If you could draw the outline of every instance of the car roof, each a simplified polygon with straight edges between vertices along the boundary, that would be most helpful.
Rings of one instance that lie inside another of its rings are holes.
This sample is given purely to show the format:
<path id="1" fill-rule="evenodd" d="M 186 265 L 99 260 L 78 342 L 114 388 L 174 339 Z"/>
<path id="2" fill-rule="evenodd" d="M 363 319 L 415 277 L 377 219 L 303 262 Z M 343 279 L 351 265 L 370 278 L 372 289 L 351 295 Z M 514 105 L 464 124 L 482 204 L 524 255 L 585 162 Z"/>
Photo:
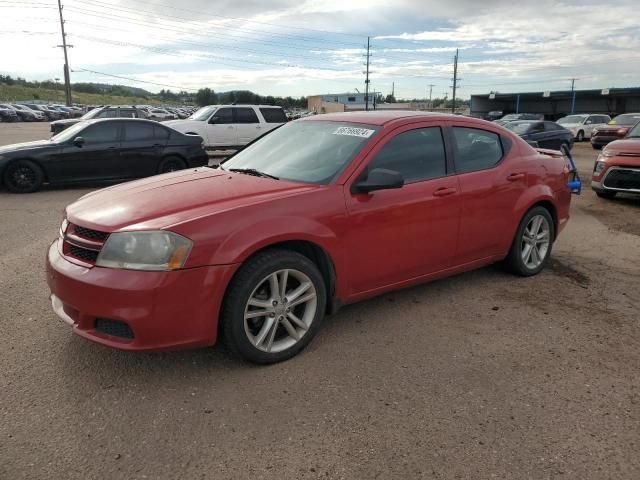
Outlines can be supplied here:
<path id="1" fill-rule="evenodd" d="M 121 118 L 106 118 L 83 120 L 79 122 L 87 125 L 99 123 L 110 122 L 129 122 L 146 123 L 159 126 L 163 126 L 165 128 L 170 128 L 160 123 L 152 120 L 150 120 L 139 118 L 119 117 Z"/>
<path id="2" fill-rule="evenodd" d="M 420 119 L 420 118 L 432 120 L 443 119 L 460 118 L 460 115 L 447 114 L 431 112 L 407 111 L 371 111 L 367 112 L 358 112 L 332 113 L 305 117 L 299 121 L 320 121 L 343 122 L 359 123 L 382 126 L 393 121 L 405 119 Z M 481 121 L 470 117 L 463 117 L 467 120 L 470 120 Z"/>

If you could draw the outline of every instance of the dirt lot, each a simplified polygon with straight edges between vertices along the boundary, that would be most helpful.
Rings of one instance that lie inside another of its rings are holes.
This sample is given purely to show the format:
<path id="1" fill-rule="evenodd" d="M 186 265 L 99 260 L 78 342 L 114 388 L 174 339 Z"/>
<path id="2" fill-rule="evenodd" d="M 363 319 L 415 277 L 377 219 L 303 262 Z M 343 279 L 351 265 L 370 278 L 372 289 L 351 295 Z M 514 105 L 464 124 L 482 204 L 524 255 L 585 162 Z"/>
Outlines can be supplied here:
<path id="1" fill-rule="evenodd" d="M 72 335 L 50 310 L 43 266 L 44 254 L 60 223 L 62 208 L 90 189 L 52 189 L 23 197 L 0 191 L 0 326 L 5 337 L 0 354 L 0 478 L 103 479 L 181 478 L 482 479 L 639 479 L 640 469 L 640 199 L 601 200 L 588 189 L 574 201 L 571 222 L 555 246 L 551 267 L 535 278 L 518 279 L 491 267 L 350 306 L 328 320 L 308 350 L 289 362 L 265 368 L 242 365 L 229 358 L 223 348 L 159 354 L 129 354 L 96 346 Z M 0 124 L 0 144 L 47 137 L 46 124 Z M 583 177 L 587 179 L 596 155 L 587 143 L 575 147 Z"/>

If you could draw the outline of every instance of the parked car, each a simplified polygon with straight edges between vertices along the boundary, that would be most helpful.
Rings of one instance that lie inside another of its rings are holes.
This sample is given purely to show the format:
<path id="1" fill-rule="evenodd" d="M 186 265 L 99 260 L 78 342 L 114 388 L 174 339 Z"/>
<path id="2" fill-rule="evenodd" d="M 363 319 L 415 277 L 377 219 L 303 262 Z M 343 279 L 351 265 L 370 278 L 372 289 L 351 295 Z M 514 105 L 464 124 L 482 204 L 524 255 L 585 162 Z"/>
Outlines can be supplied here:
<path id="1" fill-rule="evenodd" d="M 166 110 L 161 108 L 149 108 L 148 111 L 148 118 L 152 120 L 160 121 L 173 120 L 178 118 L 177 115 Z"/>
<path id="2" fill-rule="evenodd" d="M 274 363 L 298 354 L 314 337 L 325 314 L 343 305 L 403 287 L 451 275 L 502 260 L 518 275 L 533 276 L 545 268 L 555 239 L 569 219 L 568 169 L 560 152 L 539 153 L 513 133 L 489 122 L 460 116 L 380 111 L 320 115 L 289 123 L 269 133 L 227 160 L 219 169 L 201 168 L 135 182 L 91 193 L 66 208 L 59 236 L 48 251 L 47 269 L 53 309 L 80 336 L 108 346 L 128 350 L 148 350 L 213 345 L 221 331 L 232 352 L 256 363 Z"/>
<path id="3" fill-rule="evenodd" d="M 42 113 L 48 121 L 59 120 L 61 116 L 60 112 L 55 112 L 47 109 L 45 105 L 41 104 L 25 103 L 20 104 L 23 105 L 35 111 L 43 112 Z"/>
<path id="4" fill-rule="evenodd" d="M 39 111 L 33 110 L 23 105 L 13 104 L 9 106 L 11 106 L 16 112 L 19 118 L 23 121 L 44 121 L 46 118 L 43 112 Z"/>
<path id="5" fill-rule="evenodd" d="M 5 122 L 14 122 L 19 120 L 17 112 L 11 107 L 7 104 L 0 104 L 0 121 Z"/>
<path id="6" fill-rule="evenodd" d="M 258 137 L 282 124 L 287 122 L 286 116 L 281 107 L 261 105 L 214 105 L 201 108 L 186 120 L 170 121 L 166 123 L 177 130 L 189 134 L 199 135 L 205 140 L 205 146 L 220 149 L 239 149 Z"/>
<path id="7" fill-rule="evenodd" d="M 597 114 L 574 114 L 559 119 L 557 123 L 570 131 L 573 135 L 576 141 L 581 142 L 585 139 L 590 139 L 594 129 L 604 127 L 611 119 L 609 115 Z"/>
<path id="8" fill-rule="evenodd" d="M 570 150 L 573 146 L 573 133 L 554 122 L 546 121 L 541 121 L 524 120 L 506 123 L 504 127 L 512 131 L 528 142 L 533 143 L 541 148 L 559 150 L 564 146 Z"/>
<path id="9" fill-rule="evenodd" d="M 627 193 L 640 194 L 640 123 L 637 123 L 628 133 L 623 140 L 616 140 L 606 145 L 595 162 L 591 186 L 599 197 L 612 198 L 619 193 Z"/>
<path id="10" fill-rule="evenodd" d="M 85 121 L 72 126 L 50 139 L 0 147 L 0 177 L 8 190 L 17 193 L 30 193 L 38 190 L 45 181 L 50 184 L 61 184 L 94 181 L 117 181 L 143 177 L 208 164 L 208 157 L 202 146 L 202 139 L 196 136 L 188 136 L 154 122 L 140 119 L 103 119 Z"/>
<path id="11" fill-rule="evenodd" d="M 146 114 L 140 109 L 135 106 L 102 106 L 89 111 L 80 118 L 76 119 L 68 119 L 51 122 L 50 126 L 50 130 L 54 136 L 67 128 L 85 120 L 104 118 L 147 118 Z"/>
<path id="12" fill-rule="evenodd" d="M 640 113 L 630 113 L 618 115 L 614 118 L 605 126 L 594 129 L 591 139 L 592 148 L 599 150 L 604 146 L 613 141 L 624 138 L 628 133 L 640 120 Z"/>
<path id="13" fill-rule="evenodd" d="M 504 125 L 509 122 L 521 120 L 543 120 L 544 116 L 540 114 L 520 113 L 516 113 L 514 114 L 508 114 L 504 116 L 498 120 L 493 121 L 499 125 Z"/>

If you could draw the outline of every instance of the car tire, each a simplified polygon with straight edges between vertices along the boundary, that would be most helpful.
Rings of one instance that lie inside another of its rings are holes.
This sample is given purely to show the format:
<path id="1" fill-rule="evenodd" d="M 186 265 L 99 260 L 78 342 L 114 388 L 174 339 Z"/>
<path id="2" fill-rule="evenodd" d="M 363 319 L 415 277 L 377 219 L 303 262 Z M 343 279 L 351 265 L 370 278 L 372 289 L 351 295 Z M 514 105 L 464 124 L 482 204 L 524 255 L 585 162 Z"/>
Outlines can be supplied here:
<path id="1" fill-rule="evenodd" d="M 520 276 L 532 276 L 537 274 L 544 268 L 550 257 L 555 235 L 555 225 L 549 210 L 541 206 L 535 206 L 527 212 L 520 223 L 505 263 L 511 272 Z"/>
<path id="2" fill-rule="evenodd" d="M 325 313 L 326 299 L 326 289 L 324 280 L 317 266 L 308 258 L 300 253 L 283 249 L 270 249 L 257 254 L 239 268 L 229 286 L 223 304 L 221 319 L 221 330 L 225 343 L 231 352 L 243 360 L 258 364 L 270 364 L 290 359 L 306 347 L 318 331 Z"/>
<path id="3" fill-rule="evenodd" d="M 168 156 L 163 158 L 159 164 L 158 169 L 158 174 L 168 173 L 184 169 L 188 166 L 182 158 L 175 156 Z"/>
<path id="4" fill-rule="evenodd" d="M 601 198 L 607 199 L 611 199 L 615 197 L 617 193 L 616 191 L 608 191 L 604 190 L 606 191 L 596 191 L 596 195 Z"/>
<path id="5" fill-rule="evenodd" d="M 577 142 L 583 142 L 585 137 L 584 136 L 584 131 L 580 130 L 577 134 L 576 138 Z"/>
<path id="6" fill-rule="evenodd" d="M 28 160 L 18 160 L 9 164 L 5 169 L 3 176 L 3 182 L 8 191 L 15 193 L 31 193 L 37 191 L 42 185 L 44 178 L 44 174 L 41 168 L 35 162 Z"/>
<path id="7" fill-rule="evenodd" d="M 592 144 L 592 148 L 595 150 L 601 150 L 602 148 L 602 146 Z"/>

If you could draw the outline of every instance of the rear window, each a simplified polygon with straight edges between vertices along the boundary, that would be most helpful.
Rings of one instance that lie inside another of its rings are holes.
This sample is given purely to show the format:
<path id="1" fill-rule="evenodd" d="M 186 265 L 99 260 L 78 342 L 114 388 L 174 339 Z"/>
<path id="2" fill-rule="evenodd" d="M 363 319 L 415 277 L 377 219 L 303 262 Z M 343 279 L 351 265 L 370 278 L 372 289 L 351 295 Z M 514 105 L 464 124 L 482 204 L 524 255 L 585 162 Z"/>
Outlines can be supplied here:
<path id="1" fill-rule="evenodd" d="M 287 121 L 286 116 L 283 110 L 279 108 L 260 108 L 261 113 L 267 123 L 283 123 Z"/>

